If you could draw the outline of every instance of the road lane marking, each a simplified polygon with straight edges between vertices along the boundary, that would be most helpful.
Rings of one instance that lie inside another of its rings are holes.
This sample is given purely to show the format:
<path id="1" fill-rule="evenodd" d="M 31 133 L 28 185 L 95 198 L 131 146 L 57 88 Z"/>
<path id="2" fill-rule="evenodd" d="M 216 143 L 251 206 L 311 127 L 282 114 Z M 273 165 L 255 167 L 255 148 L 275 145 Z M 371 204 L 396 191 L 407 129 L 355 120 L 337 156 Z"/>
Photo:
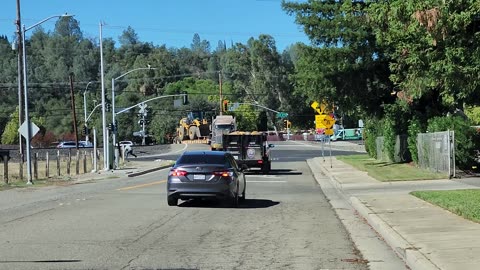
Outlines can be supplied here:
<path id="1" fill-rule="evenodd" d="M 178 153 L 183 151 L 187 149 L 188 145 L 186 144 L 184 144 L 183 148 L 179 150 L 169 152 L 161 154 L 145 155 L 140 157 L 144 158 L 145 156 L 145 158 L 158 157 L 170 155 Z"/>
<path id="2" fill-rule="evenodd" d="M 288 181 L 274 180 L 248 180 L 245 182 L 250 183 L 285 183 Z"/>
<path id="3" fill-rule="evenodd" d="M 158 184 L 165 183 L 168 181 L 166 180 L 161 180 L 163 181 L 158 181 L 150 183 L 149 183 L 138 185 L 126 187 L 124 187 L 116 190 L 118 191 L 122 191 L 134 189 L 143 187 L 150 186 Z"/>

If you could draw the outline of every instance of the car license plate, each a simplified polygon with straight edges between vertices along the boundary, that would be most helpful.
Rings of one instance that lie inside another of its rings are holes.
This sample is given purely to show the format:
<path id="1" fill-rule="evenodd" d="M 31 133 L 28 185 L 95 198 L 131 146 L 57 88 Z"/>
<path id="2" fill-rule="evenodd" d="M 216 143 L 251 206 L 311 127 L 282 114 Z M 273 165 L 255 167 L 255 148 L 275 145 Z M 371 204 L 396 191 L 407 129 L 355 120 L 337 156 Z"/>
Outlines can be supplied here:
<path id="1" fill-rule="evenodd" d="M 193 180 L 205 180 L 205 175 L 201 174 L 194 174 L 193 178 L 195 179 Z"/>

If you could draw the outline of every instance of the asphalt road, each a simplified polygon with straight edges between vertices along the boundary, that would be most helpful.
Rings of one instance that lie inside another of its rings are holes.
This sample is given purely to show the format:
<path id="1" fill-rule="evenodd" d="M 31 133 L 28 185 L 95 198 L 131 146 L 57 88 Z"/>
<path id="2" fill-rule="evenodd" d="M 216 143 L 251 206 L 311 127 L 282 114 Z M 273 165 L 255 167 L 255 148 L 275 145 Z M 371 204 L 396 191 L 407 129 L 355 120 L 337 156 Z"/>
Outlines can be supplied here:
<path id="1" fill-rule="evenodd" d="M 368 269 L 367 263 L 358 251 L 349 234 L 326 199 L 305 162 L 306 157 L 322 156 L 321 147 L 286 142 L 278 144 L 273 151 L 272 173 L 267 175 L 251 173 L 247 176 L 247 199 L 237 210 L 225 204 L 212 202 L 181 202 L 178 207 L 168 207 L 166 201 L 166 185 L 167 169 L 132 178 L 113 178 L 67 186 L 3 191 L 0 209 L 0 269 Z M 151 155 L 145 159 L 175 158 L 178 153 L 163 155 Z M 187 149 L 198 149 L 205 146 L 192 145 Z"/>

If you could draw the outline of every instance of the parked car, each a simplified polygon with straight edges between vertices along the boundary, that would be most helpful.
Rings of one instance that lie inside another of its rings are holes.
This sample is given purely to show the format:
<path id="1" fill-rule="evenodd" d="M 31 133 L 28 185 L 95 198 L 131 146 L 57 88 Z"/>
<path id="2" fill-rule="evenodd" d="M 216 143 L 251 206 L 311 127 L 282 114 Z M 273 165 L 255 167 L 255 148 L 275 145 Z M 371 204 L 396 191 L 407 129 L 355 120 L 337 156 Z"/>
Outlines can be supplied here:
<path id="1" fill-rule="evenodd" d="M 89 141 L 88 142 L 86 141 L 79 141 L 79 147 L 84 147 L 86 148 L 93 147 L 93 143 Z"/>
<path id="2" fill-rule="evenodd" d="M 132 146 L 135 144 L 131 141 L 121 141 L 119 142 L 120 146 L 127 146 L 128 145 Z"/>
<path id="3" fill-rule="evenodd" d="M 60 142 L 56 147 L 57 148 L 76 148 L 76 142 L 74 141 L 62 141 L 64 142 Z M 93 147 L 93 145 L 89 142 L 83 141 L 79 141 L 78 145 L 80 149 L 81 148 Z"/>
<path id="4" fill-rule="evenodd" d="M 76 148 L 76 142 L 74 141 L 62 141 L 64 142 L 60 142 L 57 146 L 57 148 Z"/>
<path id="5" fill-rule="evenodd" d="M 230 201 L 233 206 L 237 207 L 240 201 L 245 201 L 246 183 L 243 167 L 239 167 L 233 156 L 229 152 L 213 151 L 186 151 L 179 157 L 169 173 L 167 183 L 167 201 L 169 206 L 176 206 L 179 199 L 184 200 L 199 198 L 211 198 Z"/>

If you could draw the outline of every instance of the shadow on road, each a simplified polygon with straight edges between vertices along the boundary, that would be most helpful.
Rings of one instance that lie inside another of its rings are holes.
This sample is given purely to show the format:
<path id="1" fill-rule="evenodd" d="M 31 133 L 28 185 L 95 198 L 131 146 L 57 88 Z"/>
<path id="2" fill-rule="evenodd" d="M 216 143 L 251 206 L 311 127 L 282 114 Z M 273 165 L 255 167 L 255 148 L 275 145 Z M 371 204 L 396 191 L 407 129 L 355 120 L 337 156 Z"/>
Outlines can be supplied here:
<path id="1" fill-rule="evenodd" d="M 268 173 L 264 173 L 260 170 L 251 170 L 246 172 L 246 175 L 301 175 L 302 173 L 302 172 L 289 169 L 273 169 Z"/>
<path id="2" fill-rule="evenodd" d="M 209 208 L 235 208 L 227 202 L 220 201 L 214 200 L 210 200 L 192 199 L 194 200 L 189 200 L 179 204 L 178 207 L 188 207 Z M 241 209 L 251 209 L 266 208 L 278 205 L 280 202 L 264 199 L 247 199 L 244 201 L 236 208 Z"/>

